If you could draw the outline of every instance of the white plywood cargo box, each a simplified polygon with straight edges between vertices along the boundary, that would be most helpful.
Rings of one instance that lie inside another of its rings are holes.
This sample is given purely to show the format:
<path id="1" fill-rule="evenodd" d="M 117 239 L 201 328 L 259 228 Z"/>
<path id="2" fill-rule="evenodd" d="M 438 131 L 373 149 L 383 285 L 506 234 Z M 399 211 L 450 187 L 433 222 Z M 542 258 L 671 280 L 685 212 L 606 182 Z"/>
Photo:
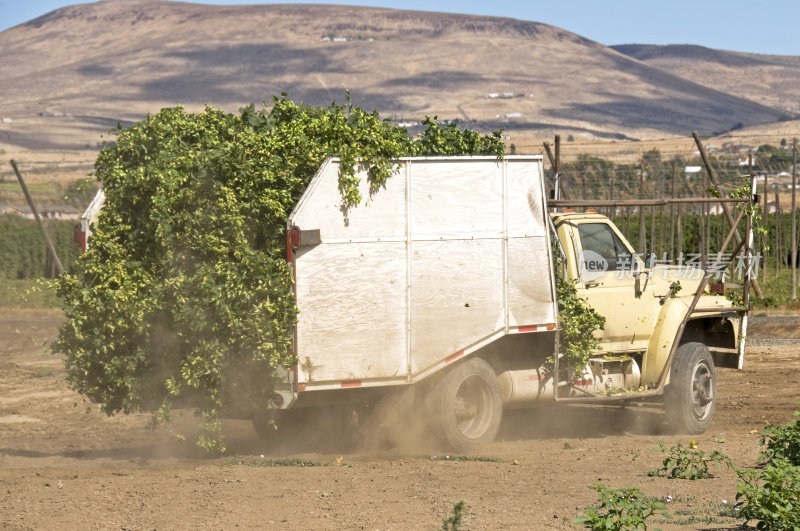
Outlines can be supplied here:
<path id="1" fill-rule="evenodd" d="M 298 356 L 297 381 L 304 390 L 411 383 L 505 335 L 554 327 L 556 312 L 541 156 L 509 156 L 502 160 L 492 157 L 409 158 L 397 160 L 393 177 L 367 201 L 343 213 L 338 183 L 338 160 L 330 159 L 323 164 L 287 222 L 296 246 L 290 256 L 294 267 L 299 314 L 294 347 Z M 367 176 L 365 171 L 361 175 L 362 197 L 369 198 Z"/>

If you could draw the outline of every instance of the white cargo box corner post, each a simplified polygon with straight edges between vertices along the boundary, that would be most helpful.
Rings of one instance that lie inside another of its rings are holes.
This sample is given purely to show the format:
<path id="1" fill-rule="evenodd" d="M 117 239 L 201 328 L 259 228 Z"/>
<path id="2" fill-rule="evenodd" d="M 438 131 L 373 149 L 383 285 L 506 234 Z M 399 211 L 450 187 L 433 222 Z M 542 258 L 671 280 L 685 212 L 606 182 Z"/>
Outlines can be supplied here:
<path id="1" fill-rule="evenodd" d="M 331 158 L 322 165 L 287 222 L 299 315 L 294 338 L 298 363 L 296 377 L 297 389 L 307 391 L 348 387 L 395 385 L 415 382 L 506 334 L 554 329 L 557 318 L 541 156 L 509 156 L 502 160 L 492 157 L 407 158 L 398 160 L 393 177 L 367 201 L 343 213 L 338 183 L 339 163 Z M 369 197 L 366 171 L 360 173 L 362 197 Z"/>

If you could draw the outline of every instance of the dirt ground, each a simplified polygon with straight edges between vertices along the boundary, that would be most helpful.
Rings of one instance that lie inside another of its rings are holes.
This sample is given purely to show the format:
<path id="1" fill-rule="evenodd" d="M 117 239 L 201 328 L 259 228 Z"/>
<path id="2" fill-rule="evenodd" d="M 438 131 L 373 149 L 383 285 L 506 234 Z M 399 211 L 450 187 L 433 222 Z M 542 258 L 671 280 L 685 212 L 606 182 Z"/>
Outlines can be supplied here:
<path id="1" fill-rule="evenodd" d="M 257 437 L 248 422 L 231 421 L 226 424 L 227 455 L 210 458 L 193 445 L 194 418 L 188 417 L 169 427 L 148 431 L 146 415 L 108 417 L 66 385 L 61 360 L 47 353 L 47 344 L 54 339 L 61 317 L 56 311 L 0 309 L 0 528 L 5 529 L 437 529 L 459 499 L 467 502 L 466 529 L 570 529 L 573 520 L 598 499 L 590 486 L 597 482 L 616 488 L 631 485 L 665 501 L 673 520 L 651 519 L 653 526 L 665 529 L 732 529 L 741 522 L 729 516 L 736 492 L 736 478 L 730 470 L 713 468 L 714 478 L 699 481 L 677 480 L 646 476 L 662 459 L 657 442 L 687 444 L 688 437 L 666 433 L 659 408 L 567 407 L 514 411 L 506 415 L 499 439 L 469 458 L 444 455 L 426 443 L 345 453 L 332 442 L 293 441 L 292 446 L 268 446 Z M 800 317 L 753 317 L 744 371 L 718 369 L 718 406 L 711 430 L 696 439 L 700 450 L 721 450 L 742 467 L 754 467 L 758 460 L 759 434 L 767 421 L 779 424 L 790 419 L 800 392 Z M 324 466 L 263 466 L 285 457 L 297 458 Z M 174 437 L 177 430 L 187 434 L 185 442 Z"/>

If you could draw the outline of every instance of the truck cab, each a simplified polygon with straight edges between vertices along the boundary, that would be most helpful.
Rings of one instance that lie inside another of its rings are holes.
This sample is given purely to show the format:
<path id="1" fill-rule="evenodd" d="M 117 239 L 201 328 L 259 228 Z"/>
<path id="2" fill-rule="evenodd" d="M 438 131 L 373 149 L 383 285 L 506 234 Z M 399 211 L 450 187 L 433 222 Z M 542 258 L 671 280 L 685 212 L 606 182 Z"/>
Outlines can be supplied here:
<path id="1" fill-rule="evenodd" d="M 604 330 L 600 331 L 603 352 L 633 355 L 640 361 L 643 385 L 655 385 L 665 362 L 665 346 L 672 344 L 670 333 L 675 333 L 679 320 L 684 317 L 704 275 L 700 264 L 656 265 L 655 254 L 643 259 L 633 248 L 619 229 L 608 217 L 592 212 L 550 214 L 557 237 L 564 254 L 566 277 L 575 283 L 579 296 L 606 319 Z M 682 337 L 683 342 L 700 341 L 710 349 L 719 366 L 739 367 L 739 352 L 736 348 L 739 319 L 732 302 L 722 296 L 709 294 L 701 295 L 697 305 L 702 311 L 691 317 Z"/>

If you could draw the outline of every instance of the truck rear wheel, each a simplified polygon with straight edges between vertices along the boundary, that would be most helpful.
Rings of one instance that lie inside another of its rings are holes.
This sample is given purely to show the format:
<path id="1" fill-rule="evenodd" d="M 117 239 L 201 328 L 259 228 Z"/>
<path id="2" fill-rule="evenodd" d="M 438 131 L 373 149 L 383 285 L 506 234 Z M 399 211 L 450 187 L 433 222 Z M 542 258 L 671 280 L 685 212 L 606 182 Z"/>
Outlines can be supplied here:
<path id="1" fill-rule="evenodd" d="M 703 343 L 692 342 L 679 346 L 671 368 L 670 384 L 665 393 L 665 405 L 668 418 L 673 427 L 682 432 L 693 434 L 704 433 L 711 423 L 715 407 L 716 387 L 715 370 L 712 355 Z"/>
<path id="2" fill-rule="evenodd" d="M 473 358 L 454 367 L 441 378 L 430 391 L 429 397 L 435 429 L 446 444 L 453 449 L 460 452 L 468 451 L 482 444 L 492 441 L 498 432 L 502 416 L 502 401 L 499 384 L 494 371 L 488 363 L 478 358 Z"/>

